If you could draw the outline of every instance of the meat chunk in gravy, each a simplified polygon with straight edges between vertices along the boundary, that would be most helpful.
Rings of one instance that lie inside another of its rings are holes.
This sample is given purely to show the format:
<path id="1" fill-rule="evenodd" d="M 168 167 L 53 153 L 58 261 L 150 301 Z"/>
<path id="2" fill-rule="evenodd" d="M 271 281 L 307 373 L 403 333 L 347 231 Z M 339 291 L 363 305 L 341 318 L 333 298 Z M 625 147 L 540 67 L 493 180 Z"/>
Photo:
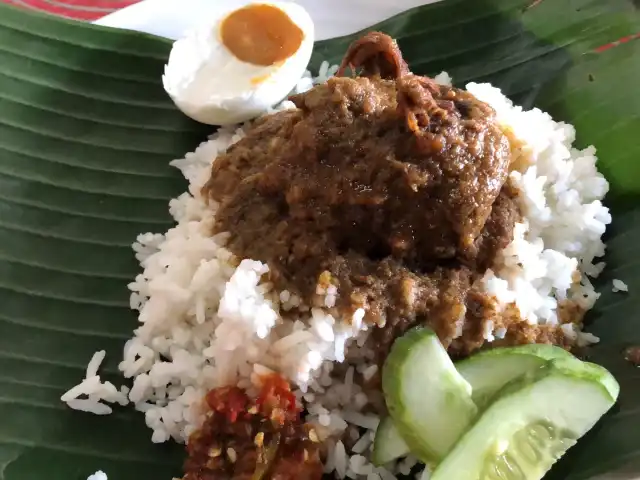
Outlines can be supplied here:
<path id="1" fill-rule="evenodd" d="M 357 70 L 361 65 L 368 77 L 338 77 L 292 98 L 297 109 L 267 116 L 248 129 L 245 137 L 217 159 L 203 193 L 220 204 L 216 217 L 216 231 L 231 233 L 229 248 L 240 258 L 253 258 L 269 264 L 271 280 L 277 287 L 300 294 L 309 305 L 323 304 L 316 293 L 319 280 L 338 287 L 337 314 L 350 315 L 358 308 L 366 309 L 365 320 L 379 325 L 375 332 L 382 358 L 394 339 L 412 325 L 427 324 L 436 330 L 444 344 L 456 352 L 467 353 L 483 345 L 485 322 L 497 314 L 494 301 L 481 291 L 478 281 L 495 262 L 498 252 L 512 240 L 514 226 L 520 215 L 516 201 L 517 193 L 507 181 L 511 159 L 511 143 L 498 125 L 492 108 L 467 92 L 410 73 L 393 41 L 382 34 L 371 34 L 349 50 L 343 66 Z M 518 323 L 527 333 L 509 337 L 529 340 L 538 336 L 525 322 Z M 502 327 L 500 318 L 495 318 L 494 327 Z"/>
<path id="2" fill-rule="evenodd" d="M 208 191 L 218 200 L 237 190 L 241 181 L 248 182 L 262 197 L 281 200 L 291 220 L 323 224 L 321 228 L 331 235 L 333 243 L 345 250 L 351 249 L 380 256 L 389 254 L 410 264 L 424 265 L 458 257 L 472 261 L 477 255 L 475 240 L 481 233 L 495 201 L 507 177 L 510 154 L 509 141 L 496 125 L 489 107 L 472 98 L 470 94 L 448 87 L 441 87 L 441 96 L 455 103 L 456 109 L 433 118 L 430 127 L 434 132 L 426 144 L 410 133 L 397 114 L 395 81 L 363 78 L 335 78 L 293 99 L 300 110 L 274 115 L 273 123 L 283 125 L 276 137 L 259 132 L 263 125 L 249 132 L 249 137 L 269 139 L 259 143 L 264 150 L 249 147 L 250 141 L 242 142 L 217 164 Z M 244 152 L 251 153 L 260 151 L 255 162 L 244 168 Z M 234 178 L 227 178 L 229 169 L 232 163 Z M 291 116 L 298 120 L 291 129 Z M 271 154 L 275 142 L 279 143 Z"/>

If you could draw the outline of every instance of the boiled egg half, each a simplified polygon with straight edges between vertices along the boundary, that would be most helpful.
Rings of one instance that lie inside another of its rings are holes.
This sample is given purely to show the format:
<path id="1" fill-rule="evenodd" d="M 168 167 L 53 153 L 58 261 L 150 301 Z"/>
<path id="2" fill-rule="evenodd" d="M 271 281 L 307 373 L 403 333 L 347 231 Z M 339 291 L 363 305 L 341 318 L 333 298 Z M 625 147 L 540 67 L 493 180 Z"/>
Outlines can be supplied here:
<path id="1" fill-rule="evenodd" d="M 210 125 L 226 125 L 241 122 L 261 115 L 285 98 L 301 78 L 306 69 L 312 53 L 314 34 L 314 27 L 312 19 L 304 8 L 292 2 L 256 2 L 231 10 L 221 11 L 218 17 L 193 29 L 174 43 L 163 77 L 163 86 L 179 109 L 195 120 Z"/>

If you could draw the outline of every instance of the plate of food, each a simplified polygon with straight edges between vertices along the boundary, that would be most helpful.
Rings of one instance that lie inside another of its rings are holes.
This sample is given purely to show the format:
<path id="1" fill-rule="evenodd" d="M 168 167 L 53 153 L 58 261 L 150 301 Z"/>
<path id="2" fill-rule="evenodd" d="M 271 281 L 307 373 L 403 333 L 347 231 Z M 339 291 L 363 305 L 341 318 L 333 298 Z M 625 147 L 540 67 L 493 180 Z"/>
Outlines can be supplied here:
<path id="1" fill-rule="evenodd" d="M 89 25 L 0 4 L 0 233 L 0 384 L 0 476 L 3 480 L 314 479 L 530 480 L 633 479 L 640 477 L 640 375 L 640 319 L 637 315 L 640 268 L 632 250 L 640 240 L 639 96 L 635 93 L 640 65 L 640 11 L 632 0 L 446 0 L 439 2 L 218 2 L 149 0 Z"/>

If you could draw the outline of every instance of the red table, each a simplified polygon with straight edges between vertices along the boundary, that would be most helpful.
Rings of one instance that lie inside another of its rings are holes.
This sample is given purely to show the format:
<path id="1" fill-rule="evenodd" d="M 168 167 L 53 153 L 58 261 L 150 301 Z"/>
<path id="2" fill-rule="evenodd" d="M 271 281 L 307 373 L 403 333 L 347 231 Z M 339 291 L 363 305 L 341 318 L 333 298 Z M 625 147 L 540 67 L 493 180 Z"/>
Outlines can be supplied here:
<path id="1" fill-rule="evenodd" d="M 44 11 L 69 18 L 91 21 L 95 20 L 115 11 L 135 3 L 141 0 L 0 0 L 0 2 L 8 3 L 28 8 Z M 631 40 L 640 39 L 640 33 L 628 36 L 621 39 L 598 48 L 597 51 L 603 51 Z"/>
<path id="2" fill-rule="evenodd" d="M 0 1 L 28 8 L 44 11 L 65 17 L 90 21 L 95 20 L 108 14 L 137 2 L 139 0 L 0 0 Z"/>

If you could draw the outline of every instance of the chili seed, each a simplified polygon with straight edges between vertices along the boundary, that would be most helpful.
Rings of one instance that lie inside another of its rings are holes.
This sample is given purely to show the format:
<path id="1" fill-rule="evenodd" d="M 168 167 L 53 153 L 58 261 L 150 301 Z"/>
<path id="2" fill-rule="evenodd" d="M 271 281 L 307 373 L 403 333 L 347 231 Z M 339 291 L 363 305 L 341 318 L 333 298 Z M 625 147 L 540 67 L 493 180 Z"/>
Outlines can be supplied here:
<path id="1" fill-rule="evenodd" d="M 235 463 L 237 459 L 237 455 L 235 450 L 232 448 L 228 448 L 227 451 L 227 455 L 229 459 L 232 463 Z"/>

